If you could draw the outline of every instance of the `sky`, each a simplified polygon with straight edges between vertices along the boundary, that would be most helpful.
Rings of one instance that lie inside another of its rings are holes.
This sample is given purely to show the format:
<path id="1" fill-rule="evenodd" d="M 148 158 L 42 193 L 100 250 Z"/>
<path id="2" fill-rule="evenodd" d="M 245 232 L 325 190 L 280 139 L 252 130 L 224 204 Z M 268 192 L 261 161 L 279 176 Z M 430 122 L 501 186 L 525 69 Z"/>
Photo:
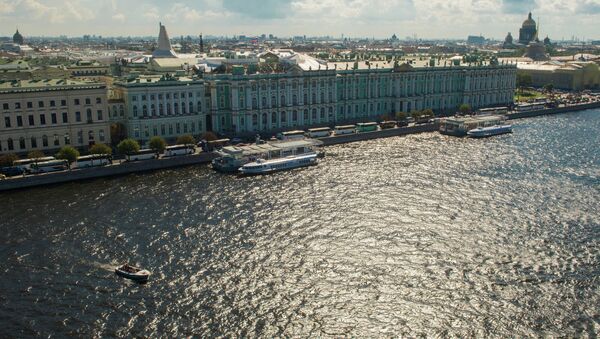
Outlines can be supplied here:
<path id="1" fill-rule="evenodd" d="M 482 35 L 486 37 L 503 39 L 509 31 L 514 37 L 518 37 L 518 30 L 530 10 L 535 19 L 540 21 L 540 39 L 547 35 L 554 40 L 569 39 L 574 36 L 584 39 L 600 40 L 600 0 L 0 0 L 0 36 L 11 36 L 17 26 L 24 36 L 81 36 L 85 34 L 108 36 L 143 36 L 158 35 L 158 22 L 165 24 L 171 37 L 201 34 L 223 36 L 273 34 L 277 36 L 318 35 L 385 38 L 395 34 L 401 39 L 408 36 L 422 38 L 464 38 L 468 35 Z"/>

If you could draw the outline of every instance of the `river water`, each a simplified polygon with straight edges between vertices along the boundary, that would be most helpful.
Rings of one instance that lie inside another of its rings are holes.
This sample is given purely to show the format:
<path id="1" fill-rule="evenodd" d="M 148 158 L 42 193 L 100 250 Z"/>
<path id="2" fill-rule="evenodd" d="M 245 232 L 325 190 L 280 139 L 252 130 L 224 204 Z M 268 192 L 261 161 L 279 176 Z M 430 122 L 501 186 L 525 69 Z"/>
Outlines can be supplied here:
<path id="1" fill-rule="evenodd" d="M 513 134 L 480 140 L 454 138 L 431 133 L 327 147 L 327 155 L 318 166 L 261 177 L 241 178 L 218 174 L 203 166 L 62 185 L 1 194 L 0 245 L 0 336 L 113 337 L 145 336 L 305 337 L 463 336 L 467 337 L 596 336 L 600 328 L 600 110 L 516 121 Z M 114 276 L 113 267 L 127 260 L 153 271 L 150 282 L 142 286 Z"/>

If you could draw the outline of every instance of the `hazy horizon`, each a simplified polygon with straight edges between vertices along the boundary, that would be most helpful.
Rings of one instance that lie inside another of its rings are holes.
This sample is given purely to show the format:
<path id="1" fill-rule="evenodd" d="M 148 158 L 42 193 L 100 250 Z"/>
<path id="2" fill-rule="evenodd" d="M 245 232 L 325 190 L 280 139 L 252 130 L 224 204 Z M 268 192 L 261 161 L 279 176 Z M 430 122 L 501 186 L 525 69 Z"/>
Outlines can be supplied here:
<path id="1" fill-rule="evenodd" d="M 600 33 L 595 28 L 600 17 L 600 0 L 458 0 L 451 2 L 443 0 L 383 0 L 379 1 L 333 0 L 182 0 L 167 3 L 157 0 L 139 0 L 134 2 L 122 0 L 0 0 L 0 19 L 3 23 L 0 36 L 11 36 L 17 27 L 24 36 L 81 36 L 85 34 L 117 37 L 122 36 L 157 36 L 159 21 L 165 24 L 171 37 L 203 34 L 217 36 L 273 34 L 277 36 L 340 36 L 384 38 L 396 34 L 401 40 L 408 36 L 426 39 L 464 39 L 469 35 L 481 35 L 493 39 L 503 39 L 509 31 L 517 39 L 519 30 L 529 11 L 533 12 L 534 19 L 540 24 L 540 38 L 547 36 L 556 41 L 576 37 L 587 40 L 600 38 Z"/>

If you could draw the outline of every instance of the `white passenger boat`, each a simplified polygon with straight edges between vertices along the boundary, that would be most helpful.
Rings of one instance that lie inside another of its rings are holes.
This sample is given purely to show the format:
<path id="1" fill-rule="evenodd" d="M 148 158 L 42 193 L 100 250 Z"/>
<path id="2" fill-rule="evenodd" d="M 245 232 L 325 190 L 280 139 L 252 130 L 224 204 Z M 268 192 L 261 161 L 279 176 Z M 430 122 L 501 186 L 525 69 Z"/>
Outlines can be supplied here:
<path id="1" fill-rule="evenodd" d="M 286 157 L 268 160 L 260 159 L 243 165 L 239 170 L 242 174 L 250 175 L 259 174 L 266 174 L 274 172 L 309 166 L 317 164 L 317 153 L 310 153 L 308 154 L 294 155 Z"/>
<path id="2" fill-rule="evenodd" d="M 476 128 L 468 131 L 467 134 L 469 137 L 476 138 L 482 138 L 509 133 L 512 133 L 512 125 L 494 125 L 496 126 L 484 127 Z"/>

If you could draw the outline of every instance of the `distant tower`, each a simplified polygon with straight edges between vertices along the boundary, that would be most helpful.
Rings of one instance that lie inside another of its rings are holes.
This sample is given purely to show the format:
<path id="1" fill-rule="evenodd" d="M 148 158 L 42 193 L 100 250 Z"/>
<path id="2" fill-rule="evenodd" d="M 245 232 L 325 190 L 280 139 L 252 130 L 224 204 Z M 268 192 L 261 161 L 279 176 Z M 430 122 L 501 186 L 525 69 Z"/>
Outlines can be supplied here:
<path id="1" fill-rule="evenodd" d="M 204 53 L 203 35 L 202 32 L 199 37 L 200 37 L 200 53 Z"/>
<path id="2" fill-rule="evenodd" d="M 176 54 L 173 50 L 166 30 L 165 26 L 159 23 L 159 29 L 160 27 L 158 42 L 158 47 L 152 54 L 153 58 L 177 58 Z"/>
<path id="3" fill-rule="evenodd" d="M 16 32 L 13 36 L 13 43 L 20 45 L 24 45 L 24 40 L 23 36 L 22 36 L 17 27 Z"/>

